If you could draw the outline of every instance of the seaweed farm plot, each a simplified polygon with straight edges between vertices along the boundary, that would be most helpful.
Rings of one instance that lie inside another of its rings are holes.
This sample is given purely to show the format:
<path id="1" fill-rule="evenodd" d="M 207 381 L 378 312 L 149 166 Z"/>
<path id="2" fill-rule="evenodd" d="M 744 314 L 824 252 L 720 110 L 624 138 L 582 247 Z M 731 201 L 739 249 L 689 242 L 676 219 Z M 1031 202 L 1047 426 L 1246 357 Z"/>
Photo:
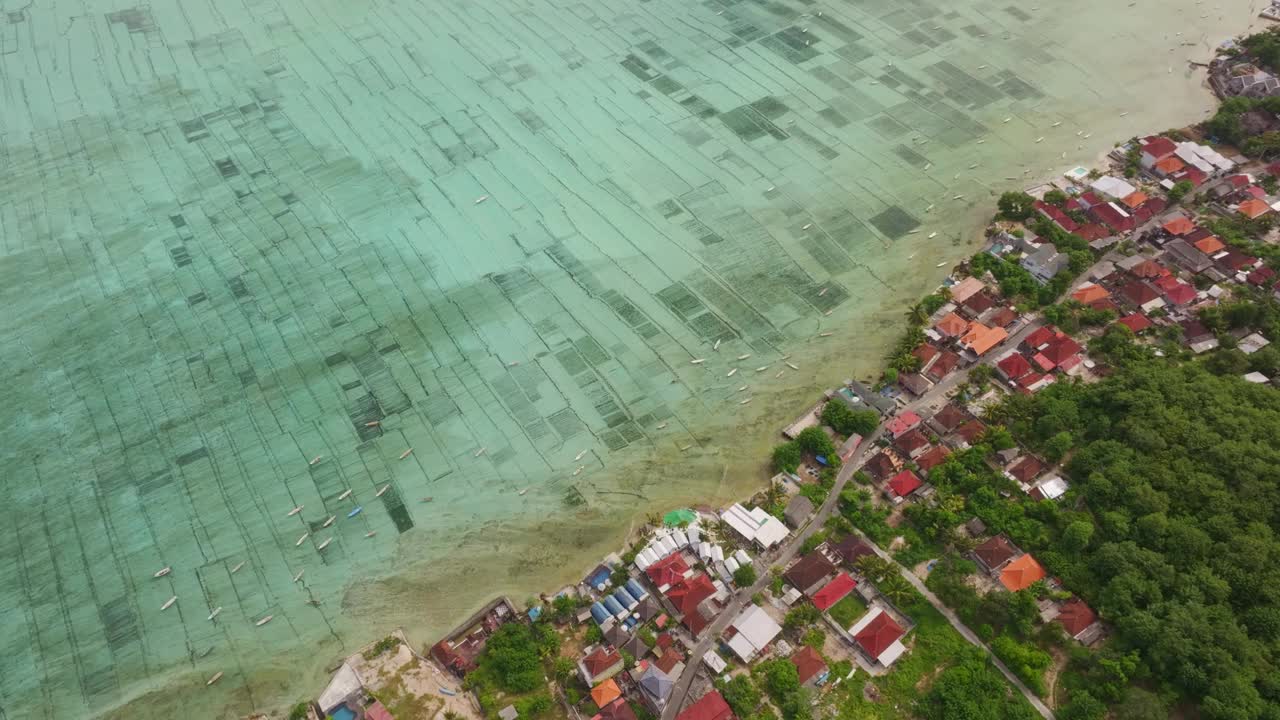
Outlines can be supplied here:
<path id="1" fill-rule="evenodd" d="M 327 659 L 400 622 L 421 643 L 499 590 L 543 590 L 584 563 L 581 547 L 557 535 L 543 565 L 531 565 L 509 538 L 573 522 L 596 542 L 617 541 L 629 516 L 673 502 L 699 502 L 755 481 L 701 472 L 685 458 L 721 462 L 764 438 L 763 408 L 808 404 L 792 394 L 850 374 L 853 362 L 878 355 L 892 329 L 858 325 L 938 281 L 935 263 L 958 257 L 995 193 L 1088 155 L 1177 106 L 1193 117 L 1205 101 L 1195 81 L 1172 67 L 1205 48 L 1171 39 L 1177 31 L 1216 39 L 1248 11 L 1208 17 L 1190 0 L 1162 3 L 1159 11 L 1088 0 L 1066 13 L 970 0 L 621 2 L 159 1 L 133 7 L 90 2 L 6 4 L 0 22 L 0 366 L 8 380 L 0 389 L 0 480 L 13 516 L 0 544 L 0 716 L 7 718 L 153 717 L 241 715 L 301 698 Z M 801 373 L 783 364 L 787 353 L 806 353 Z"/>

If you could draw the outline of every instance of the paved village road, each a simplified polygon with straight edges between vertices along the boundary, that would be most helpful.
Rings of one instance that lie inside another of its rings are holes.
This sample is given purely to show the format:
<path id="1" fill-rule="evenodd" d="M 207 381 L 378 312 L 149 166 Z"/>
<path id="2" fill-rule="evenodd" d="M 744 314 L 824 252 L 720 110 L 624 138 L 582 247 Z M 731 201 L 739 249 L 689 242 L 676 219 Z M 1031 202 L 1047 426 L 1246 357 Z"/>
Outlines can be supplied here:
<path id="1" fill-rule="evenodd" d="M 661 716 L 662 720 L 673 720 L 685 703 L 692 683 L 701 666 L 702 657 L 755 593 L 761 592 L 772 579 L 767 567 L 760 567 L 757 559 L 758 581 L 750 587 L 737 592 L 719 615 L 704 630 L 702 637 L 691 649 L 682 674 L 676 683 Z M 868 451 L 873 448 L 883 431 L 883 425 L 864 440 L 850 461 L 843 464 L 831 491 L 808 525 L 792 537 L 770 565 L 785 567 L 797 554 L 806 539 L 823 526 L 838 502 L 842 490 L 857 468 L 861 467 Z M 965 639 L 986 651 L 996 666 L 1046 720 L 1055 720 L 1053 713 L 995 656 L 984 643 L 910 571 L 868 540 L 877 553 L 898 565 L 900 571 Z M 915 410 L 939 403 L 967 377 L 967 371 L 954 373 L 930 389 L 926 394 L 902 407 L 899 411 Z M 1017 346 L 1029 334 L 1043 325 L 1034 319 L 987 354 L 980 364 L 989 364 L 1006 350 Z"/>

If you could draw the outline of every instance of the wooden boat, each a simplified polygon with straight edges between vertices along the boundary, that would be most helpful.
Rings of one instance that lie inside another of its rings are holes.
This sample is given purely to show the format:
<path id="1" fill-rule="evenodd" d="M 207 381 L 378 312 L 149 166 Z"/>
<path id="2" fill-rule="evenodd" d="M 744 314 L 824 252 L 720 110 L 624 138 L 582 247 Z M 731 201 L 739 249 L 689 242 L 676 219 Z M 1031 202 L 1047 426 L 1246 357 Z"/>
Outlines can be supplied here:
<path id="1" fill-rule="evenodd" d="M 367 427 L 376 427 L 380 426 L 380 421 L 371 421 L 365 423 L 366 428 Z"/>
<path id="2" fill-rule="evenodd" d="M 242 561 L 231 569 L 231 574 L 235 574 L 245 566 L 246 561 Z"/>
<path id="3" fill-rule="evenodd" d="M 745 405 L 751 402 L 753 398 L 747 398 L 745 399 L 740 401 L 739 404 L 741 405 Z"/>
<path id="4" fill-rule="evenodd" d="M 359 514 L 363 510 L 362 506 L 358 506 L 352 510 L 347 514 L 347 518 L 351 518 Z"/>
<path id="5" fill-rule="evenodd" d="M 705 362 L 705 358 L 699 358 L 695 359 L 691 359 L 690 364 L 695 365 L 699 365 L 704 363 Z"/>
<path id="6" fill-rule="evenodd" d="M 785 372 L 785 370 L 779 370 L 775 375 L 775 379 L 782 377 L 782 376 Z"/>
<path id="7" fill-rule="evenodd" d="M 834 333 L 830 332 L 822 332 L 824 333 L 819 333 L 819 337 L 828 337 L 832 335 Z"/>
<path id="8" fill-rule="evenodd" d="M 428 503 L 433 501 L 433 496 L 431 496 L 421 497 L 420 501 L 424 503 Z"/>
<path id="9" fill-rule="evenodd" d="M 255 626 L 262 626 L 266 624 L 272 620 L 274 616 L 272 615 L 267 615 L 255 623 Z"/>
<path id="10" fill-rule="evenodd" d="M 482 203 L 488 199 L 489 199 L 489 195 L 483 195 L 475 200 L 473 204 L 477 205 Z"/>
<path id="11" fill-rule="evenodd" d="M 176 603 L 177 599 L 178 599 L 176 595 L 174 595 L 161 606 L 161 611 L 166 610 Z"/>
<path id="12" fill-rule="evenodd" d="M 220 671 L 215 674 L 206 682 L 206 686 L 209 686 L 215 683 L 223 677 L 224 673 Z"/>
<path id="13" fill-rule="evenodd" d="M 365 538 L 371 538 L 375 536 L 376 535 L 376 531 L 371 531 L 367 533 L 366 532 Z"/>
<path id="14" fill-rule="evenodd" d="M 825 287 L 820 290 L 820 291 L 818 295 L 820 297 L 825 296 L 829 290 L 829 287 Z"/>
<path id="15" fill-rule="evenodd" d="M 529 488 L 527 488 L 520 490 L 517 495 L 523 496 L 528 492 Z"/>
<path id="16" fill-rule="evenodd" d="M 751 357 L 751 353 L 749 353 L 738 356 L 737 359 L 738 361 L 742 361 L 747 359 Z"/>
<path id="17" fill-rule="evenodd" d="M 287 517 L 291 517 L 296 515 L 301 512 L 305 505 L 298 505 L 287 513 Z"/>
<path id="18" fill-rule="evenodd" d="M 766 364 L 766 366 L 762 366 L 755 369 L 757 373 L 765 371 L 769 368 Z"/>
<path id="19" fill-rule="evenodd" d="M 295 543 L 295 547 L 299 546 L 309 537 L 310 533 L 306 532 L 298 538 L 298 539 Z"/>
<path id="20" fill-rule="evenodd" d="M 224 609 L 220 606 L 211 611 L 207 619 L 211 621 Z"/>
<path id="21" fill-rule="evenodd" d="M 486 452 L 487 448 L 481 446 L 472 456 L 478 458 Z"/>
<path id="22" fill-rule="evenodd" d="M 332 515 L 322 524 L 322 528 L 326 528 L 332 525 L 336 519 L 336 515 Z"/>
<path id="23" fill-rule="evenodd" d="M 332 542 L 332 537 L 325 539 L 320 545 L 317 546 L 317 550 L 323 550 Z"/>
<path id="24" fill-rule="evenodd" d="M 166 566 L 153 574 L 153 578 L 161 578 L 166 576 L 170 574 L 172 570 L 171 566 Z"/>
<path id="25" fill-rule="evenodd" d="M 655 427 L 659 430 L 664 429 L 668 426 L 668 422 L 664 422 Z"/>
<path id="26" fill-rule="evenodd" d="M 406 458 L 413 452 L 413 448 L 409 448 L 402 452 L 398 459 L 402 460 Z"/>
<path id="27" fill-rule="evenodd" d="M 580 474 L 585 468 L 585 466 L 580 466 L 573 471 L 573 476 L 576 476 Z"/>
<path id="28" fill-rule="evenodd" d="M 380 497 L 384 494 L 389 490 L 391 486 L 390 484 L 386 484 L 375 493 L 375 497 Z"/>
<path id="29" fill-rule="evenodd" d="M 353 489 L 349 488 L 341 494 L 339 496 L 337 499 L 339 501 L 344 500 L 349 497 L 350 497 L 353 492 Z"/>
<path id="30" fill-rule="evenodd" d="M 726 377 L 731 377 L 737 373 L 738 372 L 738 368 L 733 368 L 727 373 Z"/>
<path id="31" fill-rule="evenodd" d="M 580 460 L 588 451 L 587 450 L 583 450 L 576 455 L 574 459 L 575 462 Z"/>
<path id="32" fill-rule="evenodd" d="M 809 223 L 802 226 L 802 230 L 807 230 L 811 228 L 813 223 Z"/>
<path id="33" fill-rule="evenodd" d="M 936 237 L 938 233 L 936 231 L 931 233 L 927 236 L 927 239 L 932 239 Z"/>
<path id="34" fill-rule="evenodd" d="M 786 365 L 793 370 L 794 370 L 798 371 L 799 367 L 794 364 L 788 361 Z"/>
<path id="35" fill-rule="evenodd" d="M 722 342 L 720 339 L 717 339 L 713 345 L 713 351 L 717 351 L 720 346 Z"/>
<path id="36" fill-rule="evenodd" d="M 305 569 L 299 571 L 293 578 L 292 582 L 297 583 L 302 578 L 305 572 Z"/>
<path id="37" fill-rule="evenodd" d="M 313 466 L 317 464 L 322 458 L 323 456 L 318 455 L 313 458 L 309 461 L 309 465 Z"/>

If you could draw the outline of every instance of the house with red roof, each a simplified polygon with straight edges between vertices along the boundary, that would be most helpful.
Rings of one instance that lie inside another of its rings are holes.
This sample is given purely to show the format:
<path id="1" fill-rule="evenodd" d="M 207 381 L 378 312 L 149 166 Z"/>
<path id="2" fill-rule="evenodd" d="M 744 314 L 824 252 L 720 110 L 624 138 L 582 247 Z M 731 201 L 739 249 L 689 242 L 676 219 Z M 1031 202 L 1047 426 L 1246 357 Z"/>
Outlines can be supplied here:
<path id="1" fill-rule="evenodd" d="M 964 334 L 969 325 L 969 322 L 954 312 L 950 312 L 935 325 L 935 330 L 945 337 L 958 337 Z"/>
<path id="2" fill-rule="evenodd" d="M 1107 202 L 1090 208 L 1088 212 L 1096 221 L 1103 224 L 1116 233 L 1124 233 L 1132 231 L 1136 226 L 1135 218 L 1127 211 L 1114 202 Z"/>
<path id="3" fill-rule="evenodd" d="M 1051 374 L 1038 372 L 1034 371 L 1026 375 L 1016 381 L 1018 388 L 1032 395 L 1055 381 L 1055 376 Z"/>
<path id="4" fill-rule="evenodd" d="M 806 645 L 791 655 L 790 660 L 796 667 L 800 684 L 805 687 L 817 687 L 827 680 L 829 672 L 826 664 L 819 653 L 811 647 Z"/>
<path id="5" fill-rule="evenodd" d="M 1055 619 L 1063 628 L 1067 635 L 1079 641 L 1091 634 L 1091 630 L 1096 630 L 1097 617 L 1093 610 L 1077 597 L 1072 599 L 1064 603 Z"/>
<path id="6" fill-rule="evenodd" d="M 963 361 L 959 355 L 949 350 L 943 350 L 934 362 L 925 373 L 927 377 L 935 382 L 940 381 L 960 366 Z"/>
<path id="7" fill-rule="evenodd" d="M 1133 313 L 1117 320 L 1116 322 L 1129 328 L 1135 335 L 1151 327 L 1153 324 L 1146 316 L 1140 313 Z"/>
<path id="8" fill-rule="evenodd" d="M 1175 305 L 1183 305 L 1193 301 L 1197 298 L 1197 292 L 1194 287 L 1170 275 L 1159 279 L 1154 284 L 1163 293 L 1166 300 Z"/>
<path id="9" fill-rule="evenodd" d="M 881 666 L 888 667 L 906 651 L 901 639 L 906 633 L 896 620 L 882 609 L 877 607 L 872 609 L 850 628 L 849 632 L 853 637 L 856 644 L 864 653 Z"/>
<path id="10" fill-rule="evenodd" d="M 816 593 L 811 598 L 814 605 L 821 611 L 826 611 L 854 590 L 857 582 L 846 572 L 841 571 L 838 575 L 825 585 Z"/>
<path id="11" fill-rule="evenodd" d="M 1026 485 L 1030 483 L 1047 469 L 1044 463 L 1032 455 L 1025 455 L 1005 470 L 1005 475 L 1016 482 Z"/>
<path id="12" fill-rule="evenodd" d="M 1150 259 L 1146 259 L 1131 268 L 1128 272 L 1135 277 L 1145 279 L 1152 279 L 1167 276 L 1171 274 L 1169 270 L 1154 260 Z"/>
<path id="13" fill-rule="evenodd" d="M 676 720 L 734 720 L 735 716 L 728 704 L 717 690 L 711 690 L 694 703 L 688 706 L 676 716 Z"/>
<path id="14" fill-rule="evenodd" d="M 1182 236 L 1190 233 L 1197 229 L 1195 224 L 1188 218 L 1182 215 L 1178 215 L 1165 223 L 1161 228 L 1167 233 L 1174 236 Z"/>
<path id="15" fill-rule="evenodd" d="M 1033 371 L 1032 367 L 1023 355 L 1016 353 L 1012 353 L 995 364 L 998 375 L 1009 381 L 1014 381 Z"/>
<path id="16" fill-rule="evenodd" d="M 394 717 L 380 701 L 375 700 L 364 708 L 364 718 L 367 720 L 394 720 Z"/>
<path id="17" fill-rule="evenodd" d="M 865 463 L 862 469 L 870 475 L 874 479 L 879 481 L 891 476 L 897 472 L 902 463 L 893 453 L 886 450 L 878 453 Z"/>
<path id="18" fill-rule="evenodd" d="M 914 411 L 907 410 L 890 419 L 885 426 L 890 435 L 895 439 L 908 432 L 916 428 L 921 424 L 922 420 Z"/>
<path id="19" fill-rule="evenodd" d="M 939 348 L 927 343 L 923 343 L 913 349 L 911 354 L 920 361 L 920 370 L 922 371 L 928 368 L 939 352 Z"/>
<path id="20" fill-rule="evenodd" d="M 619 697 L 606 705 L 601 706 L 599 712 L 590 720 L 638 720 L 635 713 L 624 697 Z"/>
<path id="21" fill-rule="evenodd" d="M 786 569 L 783 575 L 784 579 L 796 589 L 810 597 L 825 585 L 826 581 L 836 570 L 834 565 L 823 552 L 815 550 L 806 555 Z"/>
<path id="22" fill-rule="evenodd" d="M 1086 305 L 1098 300 L 1109 297 L 1110 292 L 1100 285 L 1091 282 L 1087 282 L 1081 286 L 1071 294 L 1071 298 L 1076 301 Z"/>
<path id="23" fill-rule="evenodd" d="M 1154 163 L 1152 169 L 1157 176 L 1164 178 L 1169 178 L 1185 170 L 1186 166 L 1182 160 L 1176 157 L 1166 157 Z"/>
<path id="24" fill-rule="evenodd" d="M 1144 169 L 1151 170 L 1159 161 L 1175 156 L 1177 146 L 1173 141 L 1163 136 L 1155 135 L 1138 140 L 1141 148 L 1140 164 Z"/>
<path id="25" fill-rule="evenodd" d="M 645 571 L 653 585 L 661 592 L 683 579 L 691 573 L 689 566 L 679 552 L 674 552 L 650 565 Z"/>
<path id="26" fill-rule="evenodd" d="M 1051 325 L 1045 325 L 1035 330 L 1026 337 L 1023 342 L 1023 347 L 1029 351 L 1042 349 L 1054 340 L 1057 329 Z"/>
<path id="27" fill-rule="evenodd" d="M 1065 364 L 1083 350 L 1082 346 L 1069 336 L 1059 331 L 1053 341 L 1036 356 L 1037 360 L 1045 357 L 1052 365 L 1043 369 L 1047 371 Z"/>
<path id="28" fill-rule="evenodd" d="M 1011 562 L 1000 572 L 999 581 L 1009 591 L 1014 592 L 1028 588 L 1036 582 L 1046 577 L 1047 573 L 1041 565 L 1029 554 L 1024 554 Z"/>
<path id="29" fill-rule="evenodd" d="M 588 686 L 593 686 L 621 672 L 624 666 L 623 659 L 616 649 L 602 645 L 590 650 L 578 663 L 579 674 Z"/>
<path id="30" fill-rule="evenodd" d="M 903 470 L 886 483 L 886 495 L 896 502 L 904 500 L 921 487 L 923 483 L 917 475 L 910 470 Z"/>
<path id="31" fill-rule="evenodd" d="M 1259 287 L 1267 286 L 1276 276 L 1276 271 L 1269 267 L 1261 266 L 1249 273 L 1246 277 L 1247 282 L 1252 285 Z"/>
<path id="32" fill-rule="evenodd" d="M 715 594 L 716 590 L 710 578 L 705 574 L 700 573 L 690 578 L 685 578 L 673 586 L 667 591 L 666 596 L 679 614 L 686 615 L 695 614 L 699 606 L 705 600 Z"/>
<path id="33" fill-rule="evenodd" d="M 1271 208 L 1265 201 L 1251 196 L 1250 198 L 1238 204 L 1235 211 L 1249 219 L 1256 219 L 1270 212 Z"/>
<path id="34" fill-rule="evenodd" d="M 969 414 L 954 404 L 948 403 L 930 418 L 930 425 L 941 435 L 949 434 L 972 417 Z M 1279 287 L 1276 292 L 1280 292 Z"/>
<path id="35" fill-rule="evenodd" d="M 928 437 L 921 432 L 918 427 L 906 433 L 895 440 L 894 445 L 899 451 L 908 457 L 913 459 L 924 453 L 931 443 Z"/>
<path id="36" fill-rule="evenodd" d="M 1033 206 L 1039 213 L 1048 219 L 1060 228 L 1068 233 L 1075 232 L 1078 227 L 1077 223 L 1061 209 L 1057 207 L 1042 201 L 1036 201 Z"/>
<path id="37" fill-rule="evenodd" d="M 1143 281 L 1135 279 L 1118 289 L 1118 295 L 1134 306 L 1145 312 L 1150 312 L 1164 306 L 1165 302 L 1155 288 Z"/>
<path id="38" fill-rule="evenodd" d="M 1226 248 L 1226 246 L 1220 239 L 1212 234 L 1193 243 L 1194 247 L 1207 255 L 1212 255 Z"/>
<path id="39" fill-rule="evenodd" d="M 986 323 L 993 327 L 997 327 L 1006 328 L 1018 319 L 1019 315 L 1013 308 L 1007 306 L 998 309 L 988 317 Z"/>
<path id="40" fill-rule="evenodd" d="M 951 453 L 950 449 L 942 445 L 937 445 L 917 458 L 916 463 L 922 472 L 927 473 L 944 462 Z"/>
<path id="41" fill-rule="evenodd" d="M 995 573 L 1016 556 L 1019 551 L 1009 540 L 1002 535 L 997 535 L 980 544 L 973 550 L 972 554 L 978 565 L 989 573 Z"/>
<path id="42" fill-rule="evenodd" d="M 973 419 L 963 424 L 954 432 L 959 441 L 957 444 L 962 447 L 969 447 L 976 443 L 987 430 L 987 426 L 979 420 Z"/>

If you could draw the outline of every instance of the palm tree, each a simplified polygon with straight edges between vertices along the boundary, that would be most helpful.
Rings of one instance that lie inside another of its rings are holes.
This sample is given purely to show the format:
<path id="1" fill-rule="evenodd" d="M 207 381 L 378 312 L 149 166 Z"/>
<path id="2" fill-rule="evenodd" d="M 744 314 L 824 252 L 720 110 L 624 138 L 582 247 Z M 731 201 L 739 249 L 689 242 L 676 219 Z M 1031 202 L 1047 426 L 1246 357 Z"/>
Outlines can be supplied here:
<path id="1" fill-rule="evenodd" d="M 782 501 L 785 493 L 780 483 L 770 481 L 769 486 L 765 492 L 765 504 L 770 507 Z"/>
<path id="2" fill-rule="evenodd" d="M 875 555 L 866 555 L 858 559 L 855 564 L 860 572 L 878 586 L 883 580 L 896 574 L 896 565 L 891 561 Z"/>
<path id="3" fill-rule="evenodd" d="M 648 526 L 655 528 L 661 527 L 661 517 L 657 513 L 651 512 L 645 516 L 645 521 Z"/>
<path id="4" fill-rule="evenodd" d="M 877 588 L 881 594 L 895 606 L 900 608 L 912 599 L 913 590 L 909 583 L 900 575 L 894 574 L 877 583 Z"/>

